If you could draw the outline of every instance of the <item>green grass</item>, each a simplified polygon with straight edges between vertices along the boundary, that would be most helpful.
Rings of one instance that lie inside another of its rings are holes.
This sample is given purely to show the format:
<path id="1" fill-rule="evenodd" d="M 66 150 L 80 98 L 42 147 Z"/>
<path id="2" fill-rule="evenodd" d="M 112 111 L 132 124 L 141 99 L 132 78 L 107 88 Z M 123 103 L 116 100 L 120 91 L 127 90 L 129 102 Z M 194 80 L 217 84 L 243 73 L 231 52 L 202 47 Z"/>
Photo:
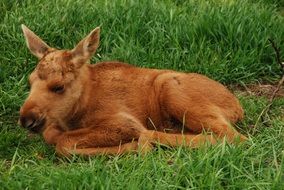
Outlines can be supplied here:
<path id="1" fill-rule="evenodd" d="M 199 189 L 220 189 L 224 188 L 237 189 L 245 189 L 251 187 L 254 189 L 283 189 L 284 179 L 283 168 L 284 170 L 284 144 L 283 140 L 284 136 L 283 126 L 284 122 L 279 119 L 275 118 L 271 120 L 273 128 L 260 128 L 246 145 L 237 146 L 222 144 L 212 147 L 204 147 L 197 150 L 192 150 L 184 148 L 172 149 L 163 149 L 158 147 L 156 151 L 144 156 L 131 154 L 119 157 L 99 157 L 87 159 L 75 158 L 68 160 L 63 160 L 55 156 L 51 147 L 46 146 L 40 138 L 29 139 L 24 131 L 9 125 L 2 129 L 0 142 L 6 143 L 1 146 L 1 154 L 3 157 L 0 163 L 0 170 L 1 174 L 0 183 L 1 187 L 8 189 L 23 189 L 28 187 L 32 189 L 44 188 L 77 189 L 93 188 L 98 189 L 171 189 L 175 188 L 180 189 L 187 187 Z M 248 113 L 247 118 L 242 125 L 254 124 L 256 117 L 264 106 L 265 101 L 252 97 L 241 98 L 243 103 L 251 106 L 246 106 L 247 110 L 254 112 Z M 281 105 L 284 106 L 284 101 L 278 100 L 275 105 L 274 109 Z"/>
<path id="2" fill-rule="evenodd" d="M 254 127 L 260 113 L 267 104 L 267 97 L 239 96 L 246 112 L 245 120 L 237 125 L 242 132 L 250 136 L 250 140 L 247 144 L 235 146 L 222 143 L 213 147 L 208 146 L 195 150 L 183 148 L 167 149 L 160 147 L 146 156 L 134 154 L 117 157 L 102 156 L 88 159 L 76 158 L 69 160 L 58 158 L 54 153 L 54 148 L 46 145 L 40 137 L 28 137 L 27 132 L 17 126 L 18 111 L 28 92 L 27 77 L 38 61 L 28 52 L 20 27 L 23 22 L 52 46 L 59 48 L 72 48 L 80 39 L 97 26 L 101 26 L 102 32 L 101 45 L 92 62 L 115 59 L 139 66 L 153 68 L 164 68 L 205 74 L 225 84 L 241 84 L 278 81 L 281 73 L 279 67 L 275 62 L 274 51 L 268 42 L 269 38 L 273 39 L 282 50 L 282 59 L 284 55 L 284 30 L 283 1 L 269 0 L 214 0 L 210 1 L 187 0 L 137 1 L 131 0 L 103 1 L 78 1 L 57 0 L 19 1 L 1 0 L 0 5 L 0 169 L 0 187 L 4 189 L 122 189 L 182 189 L 186 188 L 199 189 L 284 189 L 284 133 L 283 128 L 284 98 L 277 98 L 268 117 L 269 128 L 260 123 Z"/>

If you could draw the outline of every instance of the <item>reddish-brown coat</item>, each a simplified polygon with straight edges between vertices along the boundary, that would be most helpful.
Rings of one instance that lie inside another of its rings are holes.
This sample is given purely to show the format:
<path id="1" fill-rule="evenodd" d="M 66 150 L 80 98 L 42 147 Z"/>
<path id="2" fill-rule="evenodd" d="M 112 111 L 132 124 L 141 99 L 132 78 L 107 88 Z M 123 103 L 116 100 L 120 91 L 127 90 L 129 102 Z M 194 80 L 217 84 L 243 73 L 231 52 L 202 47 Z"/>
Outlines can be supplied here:
<path id="1" fill-rule="evenodd" d="M 21 109 L 21 125 L 33 131 L 42 133 L 47 143 L 56 145 L 56 150 L 59 154 L 67 155 L 71 153 L 84 155 L 109 154 L 121 153 L 140 149 L 145 152 L 152 149 L 152 144 L 158 142 L 174 146 L 184 144 L 190 147 L 197 147 L 207 142 L 214 144 L 217 138 L 226 137 L 229 142 L 233 142 L 237 137 L 242 141 L 247 139 L 230 126 L 243 118 L 243 111 L 237 99 L 221 84 L 202 75 L 191 73 L 182 73 L 169 70 L 162 70 L 139 68 L 121 62 L 104 62 L 93 65 L 87 64 L 90 58 L 97 48 L 99 40 L 99 28 L 95 29 L 72 50 L 57 50 L 49 47 L 38 37 L 23 25 L 23 30 L 26 38 L 27 44 L 33 54 L 41 60 L 29 78 L 31 86 L 30 94 Z M 203 134 L 203 131 L 212 132 L 215 136 L 208 134 Z"/>

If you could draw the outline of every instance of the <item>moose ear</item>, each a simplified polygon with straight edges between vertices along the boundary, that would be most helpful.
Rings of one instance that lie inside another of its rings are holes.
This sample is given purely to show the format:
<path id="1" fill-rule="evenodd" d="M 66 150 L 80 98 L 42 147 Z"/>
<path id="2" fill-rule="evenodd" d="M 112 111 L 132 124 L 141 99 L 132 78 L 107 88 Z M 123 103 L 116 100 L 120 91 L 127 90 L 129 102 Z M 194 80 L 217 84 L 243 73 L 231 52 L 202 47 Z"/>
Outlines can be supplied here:
<path id="1" fill-rule="evenodd" d="M 36 56 L 39 59 L 41 59 L 44 55 L 50 48 L 47 44 L 31 31 L 29 28 L 22 24 L 21 26 L 26 40 L 27 45 L 32 54 Z"/>
<path id="2" fill-rule="evenodd" d="M 101 28 L 97 27 L 95 29 L 88 34 L 85 38 L 81 40 L 71 52 L 74 59 L 79 60 L 80 60 L 78 64 L 82 64 L 92 57 L 91 56 L 96 52 L 96 50 L 98 47 L 100 39 L 100 29 Z"/>

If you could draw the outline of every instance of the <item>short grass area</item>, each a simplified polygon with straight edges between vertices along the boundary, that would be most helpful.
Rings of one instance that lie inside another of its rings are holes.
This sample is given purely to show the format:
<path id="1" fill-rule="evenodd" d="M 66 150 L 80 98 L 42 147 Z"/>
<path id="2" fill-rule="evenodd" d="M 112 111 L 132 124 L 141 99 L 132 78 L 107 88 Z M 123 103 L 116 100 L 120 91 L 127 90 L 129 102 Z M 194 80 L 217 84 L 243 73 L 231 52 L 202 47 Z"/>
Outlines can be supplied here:
<path id="1" fill-rule="evenodd" d="M 112 157 L 102 156 L 86 159 L 75 157 L 70 160 L 59 158 L 54 154 L 54 148 L 46 145 L 40 137 L 32 137 L 17 125 L 18 111 L 28 93 L 27 77 L 38 61 L 28 52 L 20 26 L 24 23 L 51 45 L 58 48 L 72 48 L 80 39 L 97 26 L 101 26 L 101 45 L 92 61 L 119 60 L 143 67 L 172 69 L 187 72 L 196 72 L 204 74 L 227 85 L 244 85 L 258 82 L 265 83 L 273 83 L 279 79 L 281 72 L 275 60 L 275 53 L 267 39 L 272 39 L 282 50 L 282 58 L 284 58 L 284 32 L 283 1 L 269 0 L 214 0 L 210 1 L 200 0 L 174 0 L 149 1 L 119 0 L 115 1 L 65 0 L 33 0 L 19 1 L 1 0 L 0 5 L 0 168 L 0 188 L 7 189 L 250 189 L 284 189 L 284 98 L 276 98 L 270 112 L 266 117 L 268 127 L 259 119 L 259 115 L 268 103 L 267 97 L 238 94 L 247 116 L 238 126 L 240 131 L 251 138 L 247 143 L 238 146 L 221 143 L 216 146 L 207 146 L 193 150 L 182 147 L 175 149 L 160 147 L 148 155 L 132 154 Z"/>

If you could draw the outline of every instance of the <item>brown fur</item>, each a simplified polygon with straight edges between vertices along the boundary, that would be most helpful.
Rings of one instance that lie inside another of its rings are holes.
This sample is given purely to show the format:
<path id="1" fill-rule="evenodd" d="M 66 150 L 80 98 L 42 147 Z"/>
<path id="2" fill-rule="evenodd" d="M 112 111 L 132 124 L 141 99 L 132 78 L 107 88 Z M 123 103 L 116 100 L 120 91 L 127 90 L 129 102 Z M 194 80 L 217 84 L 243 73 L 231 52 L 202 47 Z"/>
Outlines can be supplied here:
<path id="1" fill-rule="evenodd" d="M 104 62 L 91 65 L 87 63 L 98 46 L 99 40 L 99 28 L 95 29 L 72 50 L 58 50 L 51 48 L 26 27 L 22 25 L 28 46 L 33 54 L 39 58 L 39 62 L 36 68 L 31 74 L 29 80 L 31 87 L 30 93 L 20 111 L 20 119 L 22 126 L 36 132 L 41 132 L 46 142 L 55 145 L 57 153 L 66 156 L 72 153 L 81 155 L 116 154 L 140 149 L 145 152 L 152 149 L 152 144 L 157 142 L 173 146 L 185 145 L 191 147 L 198 147 L 207 142 L 215 144 L 217 139 L 226 137 L 227 141 L 232 142 L 237 138 L 242 141 L 247 139 L 230 126 L 243 117 L 243 111 L 237 99 L 223 85 L 204 76 L 193 73 L 182 73 L 169 70 L 162 70 L 139 68 L 121 62 Z M 215 136 L 203 134 L 204 131 L 213 133 Z"/>

